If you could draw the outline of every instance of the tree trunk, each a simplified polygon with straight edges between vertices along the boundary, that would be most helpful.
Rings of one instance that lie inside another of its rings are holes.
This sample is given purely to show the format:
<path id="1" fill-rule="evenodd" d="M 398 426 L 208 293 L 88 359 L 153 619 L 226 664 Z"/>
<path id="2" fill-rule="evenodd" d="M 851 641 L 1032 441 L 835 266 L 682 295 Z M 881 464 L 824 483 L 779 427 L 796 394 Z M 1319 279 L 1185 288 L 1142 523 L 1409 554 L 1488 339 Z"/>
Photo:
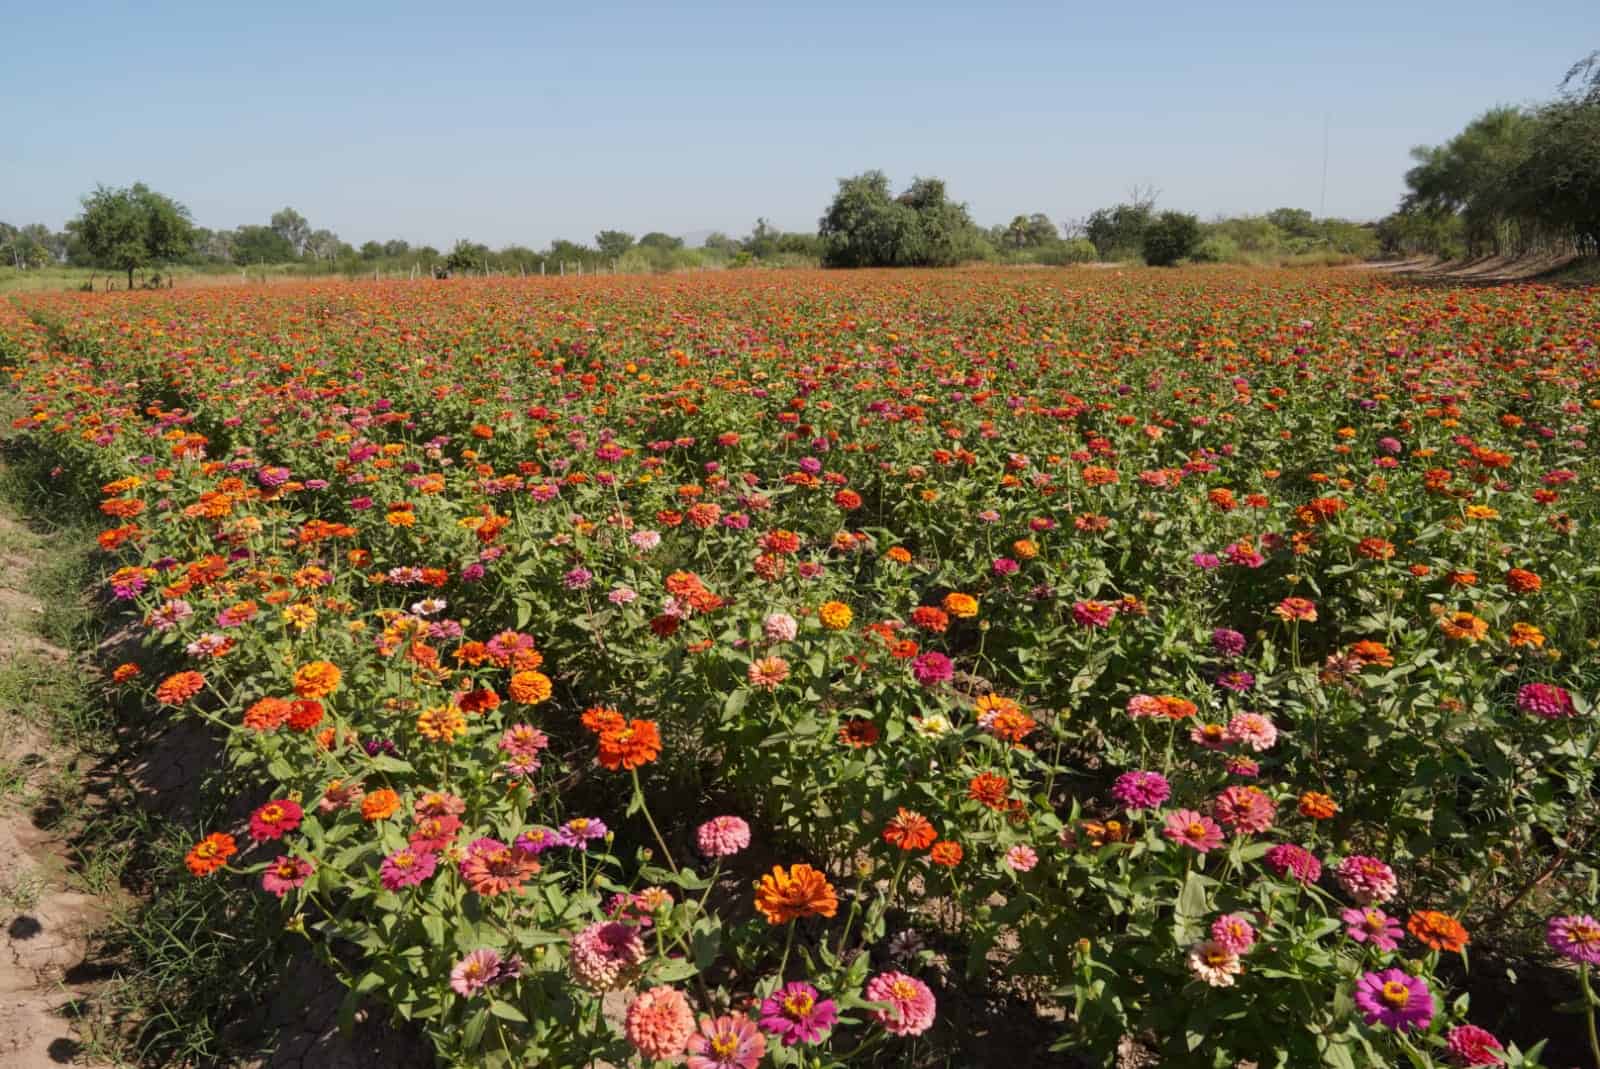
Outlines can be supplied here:
<path id="1" fill-rule="evenodd" d="M 127 270 L 127 287 L 130 292 L 133 288 L 133 268 L 129 267 Z"/>

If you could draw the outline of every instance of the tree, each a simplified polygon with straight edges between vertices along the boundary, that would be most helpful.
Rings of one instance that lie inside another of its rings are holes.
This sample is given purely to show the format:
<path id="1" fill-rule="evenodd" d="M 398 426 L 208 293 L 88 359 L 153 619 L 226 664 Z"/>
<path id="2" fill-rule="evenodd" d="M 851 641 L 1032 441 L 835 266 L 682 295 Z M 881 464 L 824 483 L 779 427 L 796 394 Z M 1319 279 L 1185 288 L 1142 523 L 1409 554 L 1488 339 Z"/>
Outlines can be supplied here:
<path id="1" fill-rule="evenodd" d="M 629 233 L 616 230 L 603 230 L 595 236 L 596 245 L 603 256 L 613 259 L 619 258 L 635 245 L 635 238 Z"/>
<path id="2" fill-rule="evenodd" d="M 1146 229 L 1143 236 L 1143 252 L 1146 262 L 1153 266 L 1172 266 L 1182 259 L 1191 255 L 1201 241 L 1201 230 L 1198 218 L 1191 214 L 1172 211 L 1166 211 L 1157 216 Z"/>
<path id="3" fill-rule="evenodd" d="M 459 239 L 452 248 L 445 260 L 445 267 L 452 272 L 485 267 L 489 256 L 489 250 L 486 245 L 472 242 L 465 239 Z"/>
<path id="4" fill-rule="evenodd" d="M 337 235 L 330 230 L 320 229 L 312 232 L 305 241 L 304 248 L 304 253 L 311 255 L 315 260 L 331 260 L 337 256 L 342 243 Z"/>
<path id="5" fill-rule="evenodd" d="M 82 199 L 83 214 L 68 224 L 68 229 L 92 262 L 98 266 L 126 271 L 128 288 L 133 288 L 133 271 L 182 258 L 193 244 L 193 229 L 188 208 L 140 183 L 128 187 L 119 189 L 100 186 Z"/>
<path id="6" fill-rule="evenodd" d="M 673 251 L 682 248 L 684 244 L 682 238 L 671 236 L 662 232 L 651 232 L 646 234 L 638 240 L 638 245 L 643 248 L 650 249 L 658 249 L 664 251 Z M 602 252 L 606 251 L 602 248 Z"/>
<path id="7" fill-rule="evenodd" d="M 897 197 L 891 197 L 888 179 L 881 171 L 874 170 L 840 181 L 834 200 L 818 224 L 825 267 L 901 266 L 947 266 L 984 256 L 988 247 L 972 220 L 965 204 L 950 200 L 944 181 L 934 178 L 917 178 Z"/>
<path id="8" fill-rule="evenodd" d="M 702 248 L 707 250 L 730 258 L 738 254 L 741 250 L 740 242 L 721 231 L 714 231 L 707 235 L 702 243 Z"/>
<path id="9" fill-rule="evenodd" d="M 235 263 L 245 264 L 283 263 L 295 259 L 295 251 L 290 242 L 275 230 L 267 226 L 245 225 L 237 228 L 233 234 L 233 250 Z"/>
<path id="10" fill-rule="evenodd" d="M 269 221 L 270 228 L 287 242 L 293 250 L 295 256 L 303 255 L 312 231 L 307 219 L 291 207 L 286 207 L 280 211 L 273 213 Z"/>
<path id="11" fill-rule="evenodd" d="M 376 241 L 370 240 L 361 245 L 359 249 L 359 254 L 363 260 L 371 261 L 379 258 L 385 255 L 385 249 L 383 245 Z"/>
<path id="12" fill-rule="evenodd" d="M 1135 186 L 1129 193 L 1129 199 L 1109 209 L 1101 208 L 1092 213 L 1083 225 L 1084 236 L 1093 243 L 1101 259 L 1110 259 L 1137 254 L 1142 248 L 1145 229 L 1151 224 L 1158 192 L 1152 188 Z"/>
<path id="13" fill-rule="evenodd" d="M 392 239 L 383 243 L 382 248 L 382 255 L 389 257 L 402 257 L 413 251 L 406 240 Z"/>

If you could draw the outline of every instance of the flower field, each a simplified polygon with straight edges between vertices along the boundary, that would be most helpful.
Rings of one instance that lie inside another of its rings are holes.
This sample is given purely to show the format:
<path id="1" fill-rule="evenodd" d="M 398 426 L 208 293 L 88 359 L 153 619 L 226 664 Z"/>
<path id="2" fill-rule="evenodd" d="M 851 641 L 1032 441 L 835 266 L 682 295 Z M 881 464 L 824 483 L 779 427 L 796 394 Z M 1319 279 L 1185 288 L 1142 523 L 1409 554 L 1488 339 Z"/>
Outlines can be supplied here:
<path id="1" fill-rule="evenodd" d="M 142 626 L 141 657 L 107 668 L 107 684 L 224 739 L 222 779 L 249 817 L 196 829 L 188 876 L 268 897 L 361 997 L 418 1024 L 447 1065 L 981 1065 L 1041 1033 L 1055 1064 L 1109 1065 L 1131 1041 L 1168 1066 L 1568 1065 L 1591 1056 L 1599 952 L 1595 698 L 1600 691 L 1600 465 L 1588 444 L 1600 407 L 1600 291 L 1414 288 L 1361 273 L 1200 272 L 752 273 L 660 278 L 349 284 L 123 295 L 36 295 L 0 308 L 0 357 L 21 407 L 11 430 L 101 515 L 105 600 Z M 1515 977 L 1543 970 L 1563 986 L 1567 1013 L 1531 1006 Z"/>

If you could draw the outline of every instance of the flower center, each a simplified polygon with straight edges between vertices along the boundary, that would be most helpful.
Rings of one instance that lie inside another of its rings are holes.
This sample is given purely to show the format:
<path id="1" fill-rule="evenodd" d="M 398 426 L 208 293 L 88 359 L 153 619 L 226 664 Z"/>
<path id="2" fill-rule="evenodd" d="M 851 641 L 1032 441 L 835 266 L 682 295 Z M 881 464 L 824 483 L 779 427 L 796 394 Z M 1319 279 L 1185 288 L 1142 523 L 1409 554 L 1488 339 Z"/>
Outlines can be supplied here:
<path id="1" fill-rule="evenodd" d="M 808 993 L 793 994 L 784 1000 L 784 1007 L 787 1013 L 798 1018 L 804 1018 L 810 1014 L 814 1005 L 814 999 Z"/>
<path id="2" fill-rule="evenodd" d="M 894 982 L 891 986 L 890 991 L 893 997 L 900 1000 L 911 1000 L 915 998 L 917 993 L 915 987 L 907 981 L 902 980 Z"/>
<path id="3" fill-rule="evenodd" d="M 1397 1009 L 1404 1009 L 1409 1001 L 1411 994 L 1410 989 L 1402 983 L 1395 981 L 1388 981 L 1383 985 L 1381 996 L 1384 1002 Z"/>
<path id="4" fill-rule="evenodd" d="M 282 808 L 276 805 L 269 805 L 262 810 L 262 820 L 268 823 L 275 823 L 281 820 L 283 816 L 283 812 Z"/>
<path id="5" fill-rule="evenodd" d="M 1573 942 L 1585 946 L 1600 945 L 1600 925 L 1581 923 L 1570 926 L 1570 937 Z"/>
<path id="6" fill-rule="evenodd" d="M 720 1058 L 727 1058 L 736 1053 L 739 1045 L 738 1037 L 731 1033 L 722 1033 L 711 1040 L 710 1045 L 713 1052 Z"/>
<path id="7" fill-rule="evenodd" d="M 1195 838 L 1204 838 L 1207 830 L 1204 824 L 1197 821 L 1187 825 L 1186 831 L 1189 836 Z"/>

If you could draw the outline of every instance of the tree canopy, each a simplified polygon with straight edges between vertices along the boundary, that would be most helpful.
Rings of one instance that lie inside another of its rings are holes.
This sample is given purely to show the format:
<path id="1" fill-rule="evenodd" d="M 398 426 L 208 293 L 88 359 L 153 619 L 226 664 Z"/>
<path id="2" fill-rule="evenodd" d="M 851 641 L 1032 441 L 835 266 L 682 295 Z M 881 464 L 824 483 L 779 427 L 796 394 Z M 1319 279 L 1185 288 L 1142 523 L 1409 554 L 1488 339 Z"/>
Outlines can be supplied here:
<path id="1" fill-rule="evenodd" d="M 68 231 L 96 266 L 126 271 L 128 288 L 133 288 L 133 271 L 179 259 L 189 251 L 194 242 L 194 231 L 187 208 L 140 182 L 118 190 L 101 185 L 82 199 L 83 213 L 68 225 Z"/>

